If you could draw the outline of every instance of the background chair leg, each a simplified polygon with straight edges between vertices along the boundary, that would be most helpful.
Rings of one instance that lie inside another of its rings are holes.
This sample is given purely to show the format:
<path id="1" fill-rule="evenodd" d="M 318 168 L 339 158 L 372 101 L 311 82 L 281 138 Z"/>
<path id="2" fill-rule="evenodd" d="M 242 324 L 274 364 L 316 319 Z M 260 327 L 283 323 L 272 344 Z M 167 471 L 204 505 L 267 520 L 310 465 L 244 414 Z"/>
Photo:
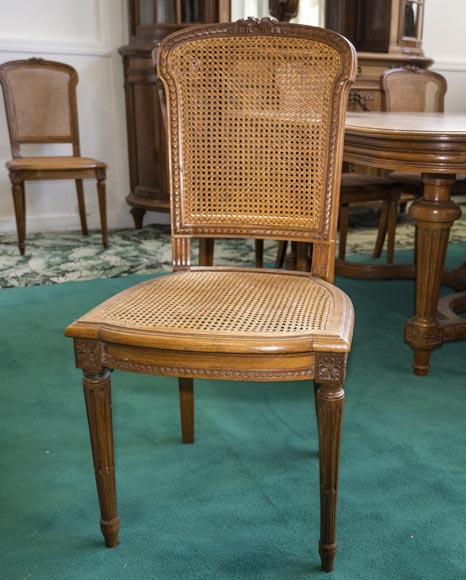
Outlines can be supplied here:
<path id="1" fill-rule="evenodd" d="M 18 246 L 21 255 L 25 255 L 25 245 L 26 223 L 25 191 L 24 182 L 17 179 L 17 178 L 10 175 L 10 179 L 12 183 L 12 191 L 14 206 L 17 231 Z"/>
<path id="2" fill-rule="evenodd" d="M 258 268 L 262 268 L 263 266 L 263 258 L 264 240 L 262 239 L 255 239 L 255 267 Z"/>
<path id="3" fill-rule="evenodd" d="M 77 193 L 78 205 L 82 234 L 86 236 L 88 235 L 88 230 L 86 216 L 84 195 L 83 186 L 83 181 L 80 179 L 75 180 Z"/>
<path id="4" fill-rule="evenodd" d="M 394 260 L 395 237 L 399 211 L 399 195 L 397 197 L 391 200 L 389 204 L 388 210 L 387 227 L 387 263 L 392 264 Z"/>
<path id="5" fill-rule="evenodd" d="M 95 474 L 101 514 L 100 525 L 106 547 L 115 547 L 118 543 L 118 536 L 120 521 L 116 509 L 116 495 L 113 440 L 111 402 L 111 394 L 110 375 L 108 369 L 99 373 L 91 374 L 84 373 L 83 382 L 84 392 L 91 442 Z"/>
<path id="6" fill-rule="evenodd" d="M 182 436 L 182 442 L 186 444 L 194 442 L 194 399 L 193 378 L 178 378 L 179 388 L 179 392 L 180 412 Z"/>
<path id="7" fill-rule="evenodd" d="M 379 220 L 378 231 L 375 245 L 373 253 L 373 258 L 379 258 L 381 255 L 385 241 L 388 225 L 389 212 L 390 202 L 384 199 L 380 212 L 380 216 Z"/>
<path id="8" fill-rule="evenodd" d="M 346 255 L 347 239 L 349 223 L 349 204 L 345 204 L 340 206 L 339 213 L 339 236 L 338 255 L 338 259 L 344 260 Z"/>
<path id="9" fill-rule="evenodd" d="M 98 178 L 97 183 L 98 197 L 100 216 L 102 236 L 102 241 L 104 248 L 108 248 L 108 232 L 107 221 L 106 198 L 106 190 L 105 179 Z"/>
<path id="10" fill-rule="evenodd" d="M 213 265 L 214 253 L 214 238 L 199 238 L 199 266 L 205 266 L 209 267 Z"/>
<path id="11" fill-rule="evenodd" d="M 332 571 L 337 548 L 336 539 L 336 519 L 340 446 L 344 391 L 341 385 L 334 383 L 319 382 L 316 397 L 319 438 L 320 482 L 321 516 L 321 534 L 319 544 L 319 551 L 323 571 L 328 572 Z"/>
<path id="12" fill-rule="evenodd" d="M 283 267 L 285 260 L 287 248 L 288 243 L 287 240 L 280 240 L 278 244 L 277 254 L 275 262 L 275 268 L 280 269 Z"/>

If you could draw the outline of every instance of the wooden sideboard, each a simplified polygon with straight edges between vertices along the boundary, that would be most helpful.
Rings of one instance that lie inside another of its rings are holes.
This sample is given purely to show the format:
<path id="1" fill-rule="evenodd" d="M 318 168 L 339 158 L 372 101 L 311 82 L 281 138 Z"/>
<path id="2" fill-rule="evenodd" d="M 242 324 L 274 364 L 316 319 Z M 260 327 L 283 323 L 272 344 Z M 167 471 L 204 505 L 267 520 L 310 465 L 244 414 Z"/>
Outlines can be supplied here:
<path id="1" fill-rule="evenodd" d="M 154 46 L 173 31 L 196 22 L 228 21 L 230 17 L 230 0 L 129 0 L 129 15 L 130 39 L 129 44 L 120 48 L 124 69 L 130 174 L 130 192 L 126 199 L 130 206 L 136 227 L 141 229 L 146 211 L 170 212 L 168 188 L 166 142 L 155 72 L 151 57 Z M 349 109 L 355 111 L 377 111 L 382 109 L 381 75 L 386 69 L 409 64 L 427 68 L 433 61 L 424 56 L 422 49 L 422 26 L 425 0 L 326 0 L 325 26 L 341 33 L 352 41 L 358 52 L 358 77 L 350 94 Z M 295 8 L 296 0 L 288 0 L 294 5 L 282 12 L 288 16 Z M 271 0 L 270 4 L 273 13 L 276 2 Z"/>
<path id="2" fill-rule="evenodd" d="M 119 52 L 123 58 L 128 139 L 128 148 L 130 175 L 130 192 L 126 199 L 130 206 L 136 227 L 141 229 L 145 211 L 169 212 L 169 195 L 168 190 L 166 141 L 154 67 L 152 60 L 152 50 L 165 36 L 181 28 L 197 22 L 213 22 L 229 20 L 229 0 L 128 0 L 130 39 L 129 44 L 120 48 Z"/>

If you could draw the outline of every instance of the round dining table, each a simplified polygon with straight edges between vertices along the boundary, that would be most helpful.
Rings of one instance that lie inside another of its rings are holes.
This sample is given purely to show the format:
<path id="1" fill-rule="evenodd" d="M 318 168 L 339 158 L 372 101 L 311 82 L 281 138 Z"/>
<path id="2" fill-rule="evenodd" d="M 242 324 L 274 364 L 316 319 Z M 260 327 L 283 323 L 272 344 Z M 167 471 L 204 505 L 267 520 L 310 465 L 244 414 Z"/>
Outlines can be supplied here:
<path id="1" fill-rule="evenodd" d="M 372 278 L 408 277 L 416 276 L 416 304 L 414 316 L 405 324 L 405 339 L 413 350 L 413 366 L 415 375 L 427 375 L 431 351 L 449 339 L 466 338 L 466 320 L 458 315 L 466 306 L 466 263 L 461 265 L 454 271 L 444 273 L 444 264 L 451 226 L 461 216 L 461 209 L 449 196 L 456 174 L 466 174 L 466 113 L 435 113 L 351 112 L 346 115 L 344 161 L 385 170 L 420 173 L 423 184 L 423 195 L 415 200 L 408 211 L 414 219 L 416 228 L 416 253 L 415 264 L 402 265 L 398 264 L 367 265 L 361 270 L 347 262 L 337 262 L 336 271 L 344 275 Z M 442 282 L 459 291 L 439 301 L 440 289 Z"/>

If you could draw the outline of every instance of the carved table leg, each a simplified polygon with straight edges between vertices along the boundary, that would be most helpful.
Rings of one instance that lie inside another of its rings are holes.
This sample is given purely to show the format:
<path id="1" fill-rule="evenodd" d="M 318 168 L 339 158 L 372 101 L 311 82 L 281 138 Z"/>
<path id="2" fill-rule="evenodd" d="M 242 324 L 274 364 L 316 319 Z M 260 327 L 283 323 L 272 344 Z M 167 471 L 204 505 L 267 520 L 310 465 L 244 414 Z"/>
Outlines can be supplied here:
<path id="1" fill-rule="evenodd" d="M 88 373 L 84 372 L 83 383 L 94 465 L 97 488 L 101 513 L 100 526 L 107 547 L 115 547 L 118 543 L 118 536 L 120 521 L 116 509 L 116 496 L 112 423 L 110 378 L 109 371 L 105 369 L 98 373 Z"/>
<path id="2" fill-rule="evenodd" d="M 443 269 L 450 231 L 453 222 L 460 217 L 461 213 L 460 207 L 450 200 L 450 189 L 455 180 L 455 175 L 444 175 L 422 174 L 424 189 L 423 198 L 414 201 L 408 213 L 415 218 L 416 228 L 416 315 L 406 323 L 405 338 L 414 351 L 414 375 L 423 376 L 428 373 L 430 355 L 433 349 L 442 343 L 442 334 L 436 314 Z"/>
<path id="3" fill-rule="evenodd" d="M 182 435 L 182 443 L 194 443 L 194 401 L 193 378 L 178 378 L 179 388 L 179 393 L 180 411 Z"/>
<path id="4" fill-rule="evenodd" d="M 316 401 L 319 438 L 321 525 L 321 532 L 319 544 L 319 551 L 323 571 L 330 573 L 333 569 L 333 562 L 337 551 L 336 534 L 336 520 L 340 447 L 344 394 L 343 385 L 346 367 L 346 354 L 334 354 L 332 355 L 319 355 L 316 359 Z"/>

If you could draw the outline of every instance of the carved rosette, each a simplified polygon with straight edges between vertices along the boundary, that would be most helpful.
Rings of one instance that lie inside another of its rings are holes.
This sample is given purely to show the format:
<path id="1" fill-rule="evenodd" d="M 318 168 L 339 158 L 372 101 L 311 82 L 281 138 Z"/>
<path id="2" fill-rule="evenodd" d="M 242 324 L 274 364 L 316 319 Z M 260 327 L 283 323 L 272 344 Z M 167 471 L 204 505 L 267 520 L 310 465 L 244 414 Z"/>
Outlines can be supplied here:
<path id="1" fill-rule="evenodd" d="M 442 343 L 442 331 L 438 324 L 427 326 L 418 325 L 411 321 L 407 321 L 405 329 L 405 341 L 413 348 L 434 348 Z"/>
<path id="2" fill-rule="evenodd" d="M 346 369 L 347 353 L 334 353 L 330 354 L 316 353 L 316 371 L 315 380 L 318 382 L 328 382 L 342 384 L 345 379 Z"/>
<path id="3" fill-rule="evenodd" d="M 75 344 L 75 356 L 77 369 L 78 367 L 89 373 L 96 372 L 100 372 L 102 369 L 102 350 L 101 343 L 95 340 L 75 339 L 74 346 Z"/>

